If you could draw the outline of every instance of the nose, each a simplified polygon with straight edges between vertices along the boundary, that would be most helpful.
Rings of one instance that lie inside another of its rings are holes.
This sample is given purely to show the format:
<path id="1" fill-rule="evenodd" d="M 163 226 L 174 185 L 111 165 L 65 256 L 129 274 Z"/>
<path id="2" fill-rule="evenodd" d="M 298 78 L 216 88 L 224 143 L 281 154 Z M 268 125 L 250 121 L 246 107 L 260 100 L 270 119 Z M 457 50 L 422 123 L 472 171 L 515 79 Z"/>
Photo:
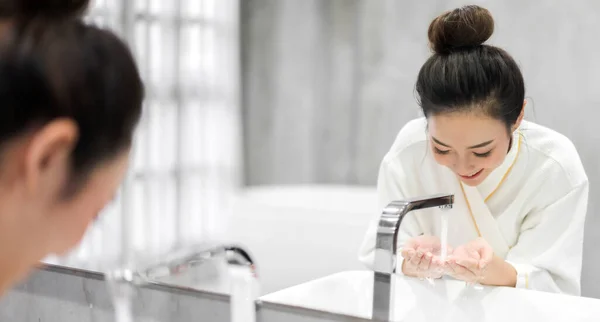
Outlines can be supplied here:
<path id="1" fill-rule="evenodd" d="M 460 174 L 466 174 L 471 171 L 475 170 L 475 166 L 468 157 L 464 156 L 457 156 L 455 160 L 454 165 L 455 172 L 459 173 Z"/>

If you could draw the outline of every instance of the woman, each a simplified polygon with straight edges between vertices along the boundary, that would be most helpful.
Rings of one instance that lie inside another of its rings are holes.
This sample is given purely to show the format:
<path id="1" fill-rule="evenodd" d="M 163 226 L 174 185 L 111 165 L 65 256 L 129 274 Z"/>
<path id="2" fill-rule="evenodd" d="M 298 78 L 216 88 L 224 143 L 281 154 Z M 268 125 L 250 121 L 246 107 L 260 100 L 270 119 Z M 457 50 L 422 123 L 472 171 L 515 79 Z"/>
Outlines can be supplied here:
<path id="1" fill-rule="evenodd" d="M 88 6 L 87 0 L 16 0 L 12 3 L 2 2 L 0 12 L 4 16 L 0 37 L 0 146 L 0 293 L 10 287 L 49 254 L 66 252 L 80 241 L 89 224 L 112 198 L 126 171 L 133 132 L 141 113 L 143 97 L 143 86 L 134 60 L 126 45 L 110 32 L 84 24 L 77 16 Z"/>
<path id="2" fill-rule="evenodd" d="M 582 258 L 582 245 L 588 195 L 588 180 L 575 148 L 566 137 L 547 128 L 523 120 L 525 91 L 523 77 L 515 61 L 506 51 L 483 43 L 493 34 L 494 20 L 486 9 L 476 6 L 465 6 L 440 15 L 429 26 L 428 37 L 434 53 L 422 67 L 418 75 L 416 87 L 424 118 L 411 121 L 403 127 L 381 164 L 378 182 L 379 207 L 384 208 L 390 201 L 441 193 L 454 193 L 455 205 L 449 216 L 448 243 L 450 247 L 447 262 L 440 259 L 440 209 L 431 209 L 410 213 L 402 223 L 398 242 L 402 258 L 399 262 L 397 273 L 413 276 L 438 278 L 445 274 L 469 282 L 479 282 L 485 285 L 524 288 L 579 295 Z M 373 219 L 361 248 L 360 260 L 372 266 L 377 220 Z"/>

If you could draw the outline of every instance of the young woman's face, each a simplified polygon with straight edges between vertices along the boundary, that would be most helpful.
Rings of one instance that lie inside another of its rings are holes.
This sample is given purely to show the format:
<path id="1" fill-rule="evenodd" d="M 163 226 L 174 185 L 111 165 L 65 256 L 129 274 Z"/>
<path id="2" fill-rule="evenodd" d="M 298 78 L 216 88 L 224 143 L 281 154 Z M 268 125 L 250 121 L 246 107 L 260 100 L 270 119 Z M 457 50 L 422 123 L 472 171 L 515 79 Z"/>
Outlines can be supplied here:
<path id="1" fill-rule="evenodd" d="M 431 149 L 436 161 L 441 165 L 445 166 L 454 172 L 462 182 L 470 186 L 476 186 L 486 179 L 492 171 L 503 163 L 509 149 L 510 137 L 504 123 L 500 121 L 487 116 L 474 113 L 450 113 L 441 115 L 430 116 L 428 120 L 428 129 Z"/>

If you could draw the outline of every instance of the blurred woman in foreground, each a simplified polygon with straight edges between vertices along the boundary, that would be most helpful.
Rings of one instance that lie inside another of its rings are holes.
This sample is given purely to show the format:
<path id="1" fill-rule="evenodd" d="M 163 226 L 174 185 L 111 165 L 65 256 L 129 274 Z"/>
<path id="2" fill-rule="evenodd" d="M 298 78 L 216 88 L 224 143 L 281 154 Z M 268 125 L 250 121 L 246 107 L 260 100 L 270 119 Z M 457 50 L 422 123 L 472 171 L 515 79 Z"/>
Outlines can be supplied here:
<path id="1" fill-rule="evenodd" d="M 0 30 L 0 98 L 2 105 L 0 112 L 0 292 L 4 292 L 49 254 L 66 252 L 80 241 L 87 227 L 114 195 L 126 171 L 133 132 L 141 113 L 143 97 L 143 85 L 134 60 L 127 46 L 111 32 L 83 23 L 79 16 L 88 6 L 88 0 L 16 0 L 0 3 L 0 13 L 4 18 Z"/>

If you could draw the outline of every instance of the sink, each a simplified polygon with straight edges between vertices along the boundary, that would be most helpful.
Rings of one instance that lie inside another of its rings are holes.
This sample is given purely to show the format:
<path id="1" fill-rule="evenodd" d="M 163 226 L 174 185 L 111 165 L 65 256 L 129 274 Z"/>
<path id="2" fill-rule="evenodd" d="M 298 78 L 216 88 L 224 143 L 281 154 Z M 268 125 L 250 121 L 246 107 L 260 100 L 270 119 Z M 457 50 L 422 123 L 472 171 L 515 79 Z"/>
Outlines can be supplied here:
<path id="1" fill-rule="evenodd" d="M 528 321 L 567 321 L 571 322 L 588 321 L 600 321 L 600 300 L 594 299 L 512 288 L 467 286 L 464 282 L 448 279 L 437 280 L 432 285 L 427 281 L 396 275 L 392 278 L 392 287 L 395 291 L 393 301 L 393 321 L 434 321 L 438 322 L 465 321 L 485 322 L 490 321 L 509 321 L 513 322 Z M 347 271 L 328 276 L 263 296 L 260 301 L 287 305 L 370 319 L 372 311 L 373 281 L 373 271 Z"/>

